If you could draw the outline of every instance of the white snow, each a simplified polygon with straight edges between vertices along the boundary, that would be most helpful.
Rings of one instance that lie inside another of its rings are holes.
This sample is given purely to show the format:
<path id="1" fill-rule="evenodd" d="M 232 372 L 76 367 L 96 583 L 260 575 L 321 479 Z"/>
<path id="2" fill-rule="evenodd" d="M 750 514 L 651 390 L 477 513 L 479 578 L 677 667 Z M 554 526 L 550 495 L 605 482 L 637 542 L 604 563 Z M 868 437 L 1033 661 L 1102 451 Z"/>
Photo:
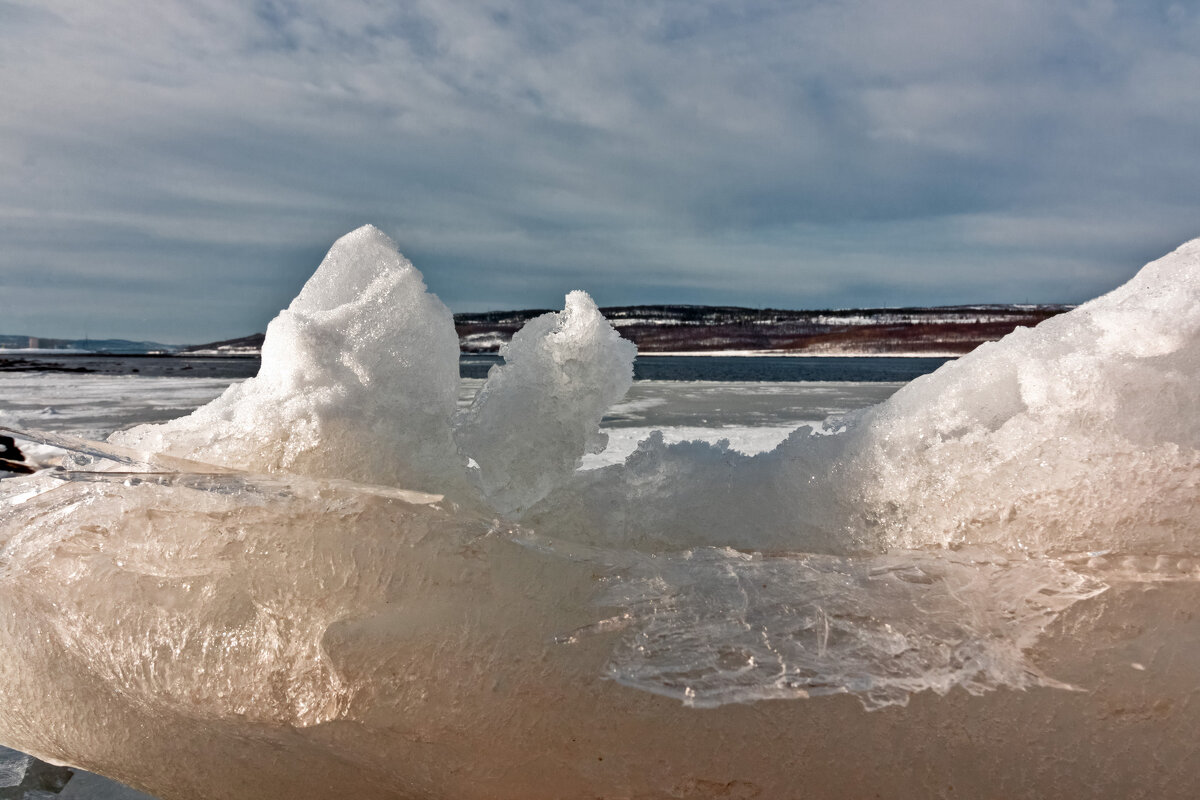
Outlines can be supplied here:
<path id="1" fill-rule="evenodd" d="M 588 470 L 623 463 L 637 448 L 639 444 L 657 432 L 670 444 L 682 442 L 703 442 L 715 445 L 724 441 L 733 452 L 749 455 L 770 451 L 787 438 L 795 428 L 796 424 L 777 425 L 731 426 L 664 425 L 610 428 L 604 429 L 608 439 L 606 447 L 602 451 L 584 455 L 580 468 Z M 823 420 L 808 420 L 799 423 L 819 426 Z"/>
<path id="2" fill-rule="evenodd" d="M 462 337 L 460 346 L 464 346 L 468 350 L 484 350 L 497 349 L 503 347 L 507 342 L 509 338 L 498 332 L 485 332 L 483 333 L 472 333 Z"/>
<path id="3" fill-rule="evenodd" d="M 256 347 L 221 346 L 217 348 L 189 350 L 186 354 L 190 356 L 219 357 L 252 357 L 261 356 L 261 349 Z"/>

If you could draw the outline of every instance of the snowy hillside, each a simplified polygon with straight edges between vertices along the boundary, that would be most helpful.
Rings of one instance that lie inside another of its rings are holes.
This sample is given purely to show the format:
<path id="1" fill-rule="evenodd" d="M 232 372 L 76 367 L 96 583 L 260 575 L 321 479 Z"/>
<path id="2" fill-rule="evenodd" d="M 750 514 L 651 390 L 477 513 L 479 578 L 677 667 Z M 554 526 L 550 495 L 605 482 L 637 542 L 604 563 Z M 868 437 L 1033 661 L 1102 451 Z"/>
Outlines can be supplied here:
<path id="1" fill-rule="evenodd" d="M 1019 326 L 1032 326 L 1071 307 L 1064 305 L 981 305 L 923 308 L 816 310 L 806 311 L 703 306 L 661 305 L 602 308 L 603 312 L 624 337 L 636 343 L 641 353 L 749 351 L 773 351 L 812 354 L 966 353 L 984 341 L 997 340 Z M 533 310 L 454 315 L 464 352 L 493 352 L 529 319 L 546 312 Z"/>

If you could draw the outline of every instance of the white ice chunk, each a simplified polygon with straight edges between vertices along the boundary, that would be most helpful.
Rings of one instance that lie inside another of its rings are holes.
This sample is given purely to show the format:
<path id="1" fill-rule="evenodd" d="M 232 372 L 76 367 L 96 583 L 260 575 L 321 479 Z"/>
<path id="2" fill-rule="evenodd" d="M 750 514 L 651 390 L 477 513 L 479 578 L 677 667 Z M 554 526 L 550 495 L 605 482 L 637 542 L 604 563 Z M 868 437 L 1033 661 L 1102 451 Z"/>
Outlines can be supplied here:
<path id="1" fill-rule="evenodd" d="M 632 382 L 632 364 L 637 347 L 619 336 L 585 292 L 575 291 L 567 295 L 563 312 L 546 314 L 528 322 L 501 351 L 506 363 L 493 368 L 478 395 L 461 417 L 455 434 L 462 451 L 479 465 L 481 487 L 494 508 L 507 512 L 527 507 L 570 478 L 585 454 L 601 452 L 608 438 L 597 429 L 605 411 L 624 396 Z"/>
<path id="2" fill-rule="evenodd" d="M 837 436 L 817 436 L 802 427 L 771 452 L 748 458 L 716 445 L 646 442 L 621 466 L 584 473 L 524 515 L 526 524 L 596 541 L 665 548 L 704 545 L 833 553 L 984 543 L 1039 552 L 1069 552 L 1107 548 L 1199 553 L 1200 383 L 1200 239 L 1147 266 L 1125 286 L 1032 329 L 1020 329 L 910 383 L 881 405 L 846 417 Z"/>
<path id="3" fill-rule="evenodd" d="M 1125 285 L 1072 311 L 989 344 L 898 391 L 889 401 L 866 413 L 852 434 L 852 459 L 862 469 L 863 499 L 885 523 L 889 542 L 906 546 L 987 542 L 1037 550 L 1084 550 L 1104 547 L 1196 551 L 1200 508 L 1196 493 L 1200 459 L 1200 239 L 1146 266 Z"/>
<path id="4" fill-rule="evenodd" d="M 222 396 L 188 416 L 160 425 L 144 425 L 111 437 L 118 444 L 256 471 L 283 471 L 418 488 L 445 488 L 460 469 L 449 429 L 458 391 L 458 342 L 450 312 L 437 297 L 427 292 L 422 277 L 385 234 L 369 224 L 339 238 L 292 304 L 269 324 L 262 352 L 262 366 L 257 377 L 230 387 Z"/>

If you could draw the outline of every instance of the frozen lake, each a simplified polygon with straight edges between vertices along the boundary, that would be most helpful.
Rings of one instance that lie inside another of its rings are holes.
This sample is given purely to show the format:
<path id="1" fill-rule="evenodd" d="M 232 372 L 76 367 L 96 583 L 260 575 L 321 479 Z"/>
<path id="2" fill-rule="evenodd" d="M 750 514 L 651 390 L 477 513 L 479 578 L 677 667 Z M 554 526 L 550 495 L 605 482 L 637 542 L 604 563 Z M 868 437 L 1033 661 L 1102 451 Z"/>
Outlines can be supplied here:
<path id="1" fill-rule="evenodd" d="M 1200 652 L 1196 482 L 1200 461 L 1196 384 L 1200 240 L 1153 263 L 1112 294 L 977 350 L 907 385 L 891 363 L 723 362 L 742 371 L 631 381 L 635 354 L 582 291 L 514 335 L 502 368 L 464 376 L 451 316 L 386 236 L 369 225 L 343 237 L 267 335 L 262 369 L 253 381 L 173 361 L 120 370 L 4 372 L 4 424 L 51 430 L 22 436 L 73 451 L 65 466 L 1 483 L 0 740 L 49 761 L 79 765 L 175 800 L 315 796 L 551 800 L 569 797 L 855 796 L 1196 797 L 1194 671 Z M 112 437 L 104 444 L 75 441 L 53 431 Z M 162 425 L 129 425 L 176 416 L 216 396 L 194 413 Z"/>
<path id="2" fill-rule="evenodd" d="M 727 438 L 734 449 L 749 454 L 771 449 L 801 424 L 818 425 L 829 416 L 880 403 L 902 386 L 904 381 L 798 381 L 637 380 L 623 400 L 605 416 L 601 429 L 610 435 L 606 452 L 585 457 L 584 468 L 622 461 L 652 430 L 661 430 L 667 442 L 694 440 L 714 442 Z M 32 371 L 0 373 L 0 423 L 98 439 L 134 425 L 169 420 L 188 413 L 221 394 L 248 365 L 242 360 L 224 366 L 225 375 L 211 376 L 217 368 L 192 370 L 186 374 L 120 374 L 110 371 L 120 365 L 127 369 L 139 360 L 108 360 L 108 370 L 89 373 Z M 866 359 L 894 372 L 919 371 L 939 359 Z M 461 381 L 459 404 L 465 407 L 483 383 L 483 377 L 464 377 Z M 693 373 L 703 373 L 704 358 L 686 358 Z M 730 358 L 716 367 L 721 375 L 742 368 L 729 366 Z M 835 374 L 845 374 L 846 368 L 830 363 Z M 867 372 L 881 374 L 867 365 Z"/>
<path id="3" fill-rule="evenodd" d="M 801 424 L 819 425 L 830 416 L 882 402 L 903 385 L 903 381 L 821 381 L 639 380 L 603 420 L 602 429 L 610 438 L 605 452 L 584 457 L 584 469 L 620 462 L 653 430 L 661 430 L 667 442 L 694 440 L 714 442 L 727 438 L 734 449 L 749 454 L 770 450 Z M 252 360 L 94 359 L 78 357 L 67 364 L 87 364 L 94 372 L 0 372 L 0 423 L 102 440 L 117 430 L 144 423 L 168 420 L 188 413 L 219 395 L 258 363 Z M 787 359 L 722 359 L 687 358 L 667 360 L 657 368 L 669 374 L 769 374 L 802 366 Z M 86 800 L 149 800 L 148 796 L 97 775 L 77 770 L 59 797 Z M 942 359 L 867 359 L 878 364 L 859 366 L 857 374 L 891 375 L 922 370 Z M 464 356 L 464 373 L 478 375 L 461 379 L 459 406 L 466 406 L 482 385 L 486 370 L 498 359 Z M 0 769 L 25 769 L 25 755 L 0 747 Z M 840 363 L 847 359 L 804 359 L 833 374 L 856 374 Z M 51 464 L 59 454 L 50 448 L 24 446 L 29 455 Z"/>

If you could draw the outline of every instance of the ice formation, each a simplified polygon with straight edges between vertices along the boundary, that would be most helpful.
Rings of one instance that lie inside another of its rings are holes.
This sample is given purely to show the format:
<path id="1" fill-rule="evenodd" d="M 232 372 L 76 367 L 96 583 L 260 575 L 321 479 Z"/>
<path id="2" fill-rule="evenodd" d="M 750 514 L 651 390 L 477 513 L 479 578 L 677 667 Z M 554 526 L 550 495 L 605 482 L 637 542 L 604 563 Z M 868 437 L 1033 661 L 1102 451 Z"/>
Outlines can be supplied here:
<path id="1" fill-rule="evenodd" d="M 750 457 L 721 446 L 647 439 L 623 464 L 577 472 L 581 457 L 597 448 L 599 416 L 629 387 L 631 351 L 581 292 L 519 334 L 470 407 L 455 413 L 457 355 L 450 315 L 383 233 L 367 226 L 338 241 L 302 293 L 269 327 L 262 372 L 184 419 L 122 432 L 106 444 L 21 433 L 76 452 L 70 468 L 0 481 L 0 744 L 117 777 L 169 798 L 354 796 L 408 798 L 755 797 L 892 795 L 1191 796 L 1200 780 L 1191 750 L 1200 726 L 1188 708 L 1200 638 L 1193 612 L 1200 595 L 1200 400 L 1200 239 L 1151 264 L 1120 290 L 949 364 L 872 409 L 796 431 L 773 451 Z M 755 701 L 849 693 L 874 715 L 846 702 L 760 703 Z"/>
<path id="2" fill-rule="evenodd" d="M 459 473 L 450 431 L 458 393 L 457 340 L 450 311 L 426 289 L 421 275 L 383 232 L 368 224 L 339 239 L 292 303 L 269 324 L 263 346 L 261 371 L 256 378 L 231 386 L 221 397 L 187 416 L 163 425 L 144 425 L 114 436 L 113 441 L 138 449 L 172 454 L 244 469 L 330 476 L 423 489 L 443 487 Z"/>
<path id="3" fill-rule="evenodd" d="M 597 429 L 606 410 L 622 398 L 632 383 L 632 363 L 637 351 L 632 343 L 619 337 L 585 293 L 576 291 L 567 296 L 564 311 L 544 315 L 528 322 L 501 351 L 506 363 L 493 368 L 486 382 L 460 420 L 456 433 L 461 448 L 479 465 L 481 488 L 493 504 L 505 512 L 524 508 L 548 495 L 555 486 L 567 482 L 585 454 L 602 451 L 608 439 Z"/>
<path id="4" fill-rule="evenodd" d="M 1196 495 L 1200 482 L 1200 405 L 1200 239 L 1147 266 L 1126 285 L 1071 312 L 989 344 L 913 382 L 880 405 L 837 421 L 839 436 L 825 436 L 801 427 L 773 452 L 752 458 L 698 443 L 667 446 L 652 438 L 622 467 L 577 475 L 572 485 L 526 515 L 527 524 L 609 541 L 675 549 L 688 544 L 847 553 L 902 547 L 985 544 L 1051 554 L 1111 549 L 1198 555 Z"/>
<path id="5" fill-rule="evenodd" d="M 368 224 L 339 239 L 291 305 L 268 326 L 259 376 L 230 387 L 221 397 L 185 417 L 160 425 L 144 425 L 113 435 L 112 442 L 152 453 L 165 453 L 241 469 L 341 477 L 366 482 L 454 492 L 467 481 L 467 457 L 477 464 L 482 495 L 498 510 L 509 511 L 529 505 L 569 478 L 585 453 L 604 448 L 604 438 L 596 431 L 605 410 L 622 397 L 632 381 L 633 344 L 619 337 L 584 291 L 571 292 L 562 311 L 531 320 L 504 349 L 506 364 L 495 369 L 470 407 L 454 421 L 458 391 L 458 340 L 449 310 L 425 286 L 421 275 L 383 232 Z"/>

